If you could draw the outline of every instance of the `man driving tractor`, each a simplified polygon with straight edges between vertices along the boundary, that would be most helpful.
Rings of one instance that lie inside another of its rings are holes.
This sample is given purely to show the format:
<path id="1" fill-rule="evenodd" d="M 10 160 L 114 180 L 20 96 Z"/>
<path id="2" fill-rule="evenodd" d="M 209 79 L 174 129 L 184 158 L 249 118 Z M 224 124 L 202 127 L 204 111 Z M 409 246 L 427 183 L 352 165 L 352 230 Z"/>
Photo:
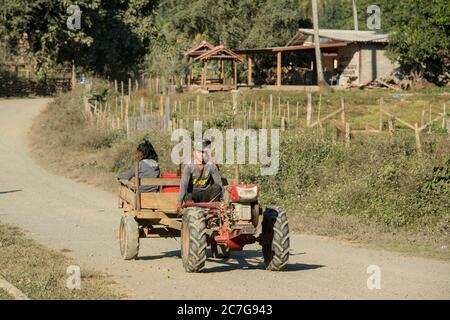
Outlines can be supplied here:
<path id="1" fill-rule="evenodd" d="M 205 149 L 202 143 L 194 143 L 193 159 L 192 162 L 184 167 L 180 184 L 180 189 L 177 206 L 177 210 L 180 214 L 182 210 L 182 205 L 184 201 L 189 200 L 196 202 L 207 202 L 220 201 L 222 196 L 222 188 L 223 186 L 221 177 L 216 164 L 207 160 L 208 157 Z"/>

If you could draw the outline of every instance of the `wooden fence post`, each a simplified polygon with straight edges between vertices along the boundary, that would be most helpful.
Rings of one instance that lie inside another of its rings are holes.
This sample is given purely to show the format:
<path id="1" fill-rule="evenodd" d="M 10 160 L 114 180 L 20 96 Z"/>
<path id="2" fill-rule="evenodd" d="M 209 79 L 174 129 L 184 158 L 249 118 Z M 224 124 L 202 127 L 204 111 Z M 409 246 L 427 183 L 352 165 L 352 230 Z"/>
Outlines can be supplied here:
<path id="1" fill-rule="evenodd" d="M 380 98 L 379 107 L 379 131 L 382 132 L 383 128 L 383 115 L 382 110 L 384 102 L 383 97 Z"/>
<path id="2" fill-rule="evenodd" d="M 129 116 L 128 111 L 129 113 L 129 96 L 126 96 L 125 99 L 125 115 L 126 127 L 126 131 L 127 139 L 131 138 L 130 137 L 130 131 Z"/>
<path id="3" fill-rule="evenodd" d="M 444 104 L 443 107 L 443 114 L 442 125 L 442 129 L 445 129 L 446 127 L 446 104 Z"/>
<path id="4" fill-rule="evenodd" d="M 270 115 L 269 113 L 270 119 L 269 117 L 270 122 L 270 126 L 272 126 L 273 112 L 273 97 L 271 93 L 270 98 Z"/>
<path id="5" fill-rule="evenodd" d="M 131 95 L 132 87 L 131 78 L 128 78 L 128 94 L 130 101 L 131 99 Z"/>
<path id="6" fill-rule="evenodd" d="M 163 117 L 164 113 L 164 97 L 162 94 L 160 97 L 160 109 L 159 116 L 162 117 Z"/>
<path id="7" fill-rule="evenodd" d="M 140 104 L 140 114 L 141 122 L 144 123 L 145 117 L 145 104 L 144 99 L 145 98 L 141 97 Z"/>
<path id="8" fill-rule="evenodd" d="M 347 148 L 349 145 L 350 147 L 350 140 L 351 136 L 350 127 L 350 123 L 345 123 L 345 139 Z"/>
<path id="9" fill-rule="evenodd" d="M 278 101 L 278 117 L 281 117 L 281 96 L 277 97 L 279 98 Z"/>
<path id="10" fill-rule="evenodd" d="M 307 116 L 306 123 L 307 127 L 310 127 L 311 123 L 312 113 L 312 95 L 313 94 L 309 93 L 307 95 L 308 100 L 307 103 Z"/>
<path id="11" fill-rule="evenodd" d="M 347 123 L 346 122 L 345 111 L 345 104 L 344 97 L 341 97 L 341 105 L 342 109 L 341 118 L 343 124 Z"/>
<path id="12" fill-rule="evenodd" d="M 290 119 L 290 104 L 288 100 L 287 103 L 287 125 L 289 129 L 290 126 L 290 122 L 291 124 Z"/>
<path id="13" fill-rule="evenodd" d="M 415 123 L 415 130 L 416 146 L 417 152 L 420 154 L 422 151 L 421 143 L 420 138 L 420 133 L 418 125 L 418 123 Z"/>

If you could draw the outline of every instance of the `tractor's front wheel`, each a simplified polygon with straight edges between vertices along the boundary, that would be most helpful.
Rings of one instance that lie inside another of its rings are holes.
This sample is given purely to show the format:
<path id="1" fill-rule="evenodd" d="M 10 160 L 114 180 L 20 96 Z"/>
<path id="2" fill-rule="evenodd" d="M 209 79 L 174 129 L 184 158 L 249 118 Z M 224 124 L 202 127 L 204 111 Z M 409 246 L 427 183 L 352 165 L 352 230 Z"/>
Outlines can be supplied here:
<path id="1" fill-rule="evenodd" d="M 199 272 L 204 267 L 206 259 L 206 253 L 207 241 L 205 217 L 203 212 L 204 211 L 198 208 L 186 208 L 183 213 L 181 236 L 181 252 L 184 269 L 188 272 Z"/>
<path id="2" fill-rule="evenodd" d="M 121 255 L 124 260 L 132 260 L 137 258 L 139 250 L 139 226 L 133 215 L 127 214 L 122 216 L 120 223 L 119 232 L 119 239 Z"/>
<path id="3" fill-rule="evenodd" d="M 286 270 L 289 258 L 290 243 L 289 242 L 289 232 L 288 221 L 286 213 L 283 209 L 277 208 L 267 208 L 264 213 L 262 224 L 262 231 L 263 243 L 262 247 L 264 258 L 264 260 L 268 270 L 275 271 L 281 271 Z"/>

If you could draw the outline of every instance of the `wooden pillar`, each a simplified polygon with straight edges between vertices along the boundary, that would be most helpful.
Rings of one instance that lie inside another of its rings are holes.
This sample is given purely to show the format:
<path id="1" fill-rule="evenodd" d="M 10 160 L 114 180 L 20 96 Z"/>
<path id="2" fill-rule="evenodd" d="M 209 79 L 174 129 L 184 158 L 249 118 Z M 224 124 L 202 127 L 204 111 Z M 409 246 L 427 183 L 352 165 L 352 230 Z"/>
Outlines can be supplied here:
<path id="1" fill-rule="evenodd" d="M 248 56 L 248 85 L 251 86 L 253 85 L 252 72 L 252 68 L 253 64 L 252 57 L 250 56 Z"/>
<path id="2" fill-rule="evenodd" d="M 205 62 L 203 62 L 202 70 L 201 81 L 201 86 L 204 86 L 206 81 L 205 80 Z"/>
<path id="3" fill-rule="evenodd" d="M 234 69 L 234 83 L 233 83 L 236 90 L 237 88 L 237 64 L 236 60 L 233 61 Z"/>
<path id="4" fill-rule="evenodd" d="M 225 84 L 225 79 L 224 64 L 224 60 L 222 59 L 220 60 L 221 68 L 221 76 L 222 84 Z"/>
<path id="5" fill-rule="evenodd" d="M 282 54 L 283 53 L 279 52 L 277 54 L 277 86 L 281 86 L 282 84 Z"/>
<path id="6" fill-rule="evenodd" d="M 191 65 L 189 68 L 188 80 L 188 84 L 187 84 L 189 88 L 191 85 L 191 81 L 193 77 L 192 78 L 193 69 Z"/>
<path id="7" fill-rule="evenodd" d="M 204 67 L 204 84 L 202 85 L 206 86 L 207 82 L 208 72 L 207 74 L 208 69 L 207 68 L 208 64 L 208 60 L 205 60 Z"/>

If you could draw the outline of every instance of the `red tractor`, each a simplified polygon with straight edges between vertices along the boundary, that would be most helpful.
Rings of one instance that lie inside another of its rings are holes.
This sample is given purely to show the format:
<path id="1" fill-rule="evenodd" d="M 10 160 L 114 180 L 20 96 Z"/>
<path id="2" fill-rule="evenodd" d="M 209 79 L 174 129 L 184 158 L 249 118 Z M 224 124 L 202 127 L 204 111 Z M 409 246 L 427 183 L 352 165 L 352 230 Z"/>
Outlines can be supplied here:
<path id="1" fill-rule="evenodd" d="M 177 202 L 180 179 L 178 175 L 166 175 L 156 179 L 139 178 L 138 166 L 136 162 L 135 182 L 120 180 L 119 197 L 119 207 L 124 211 L 118 232 L 121 256 L 126 260 L 132 260 L 138 258 L 140 239 L 144 238 L 177 237 L 181 236 L 181 254 L 184 268 L 188 272 L 198 272 L 204 267 L 206 259 L 206 250 L 209 245 L 215 258 L 229 258 L 231 250 L 241 250 L 248 244 L 259 243 L 262 247 L 264 260 L 268 270 L 281 271 L 286 269 L 289 256 L 289 230 L 287 217 L 284 210 L 277 208 L 268 208 L 263 212 L 258 202 L 259 191 L 257 185 L 247 185 L 236 182 L 225 187 L 223 201 L 219 202 L 199 203 L 185 202 L 181 219 L 177 212 Z M 151 193 L 140 193 L 141 185 L 155 185 L 160 187 L 161 192 Z M 257 235 L 257 229 L 261 214 L 263 216 L 261 233 Z"/>
<path id="2" fill-rule="evenodd" d="M 225 188 L 224 198 L 223 202 L 198 203 L 187 202 L 184 206 L 181 235 L 181 251 L 184 268 L 188 272 L 198 272 L 203 268 L 206 260 L 206 249 L 209 244 L 214 258 L 229 258 L 231 250 L 241 251 L 245 245 L 257 242 L 261 245 L 265 263 L 268 270 L 281 271 L 286 269 L 289 256 L 289 230 L 287 217 L 284 210 L 277 208 L 267 208 L 263 213 L 258 202 L 258 189 L 257 185 L 233 184 Z M 257 226 L 261 215 L 263 215 L 261 234 L 257 235 Z"/>

